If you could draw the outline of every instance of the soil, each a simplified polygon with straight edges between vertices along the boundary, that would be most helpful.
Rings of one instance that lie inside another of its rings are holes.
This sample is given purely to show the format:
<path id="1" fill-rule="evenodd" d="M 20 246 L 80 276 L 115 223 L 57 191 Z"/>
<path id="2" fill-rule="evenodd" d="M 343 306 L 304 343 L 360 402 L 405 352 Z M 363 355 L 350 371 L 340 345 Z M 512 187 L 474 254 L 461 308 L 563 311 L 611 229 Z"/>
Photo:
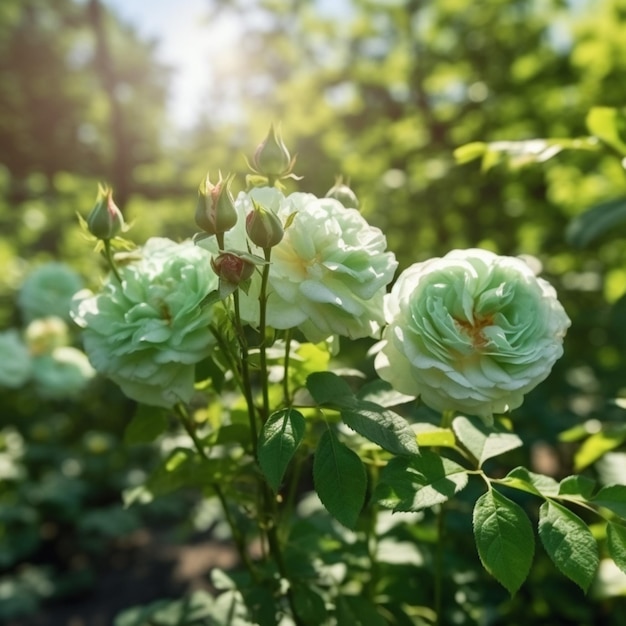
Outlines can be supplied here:
<path id="1" fill-rule="evenodd" d="M 96 570 L 94 583 L 81 593 L 46 603 L 38 614 L 9 621 L 6 626 L 112 626 L 116 615 L 125 609 L 167 598 L 177 599 L 189 592 L 198 589 L 212 590 L 209 582 L 209 574 L 212 568 L 230 569 L 237 564 L 237 557 L 230 545 L 213 540 L 206 536 L 199 536 L 184 544 L 173 544 L 163 532 L 142 529 L 118 541 L 98 563 L 94 564 Z"/>

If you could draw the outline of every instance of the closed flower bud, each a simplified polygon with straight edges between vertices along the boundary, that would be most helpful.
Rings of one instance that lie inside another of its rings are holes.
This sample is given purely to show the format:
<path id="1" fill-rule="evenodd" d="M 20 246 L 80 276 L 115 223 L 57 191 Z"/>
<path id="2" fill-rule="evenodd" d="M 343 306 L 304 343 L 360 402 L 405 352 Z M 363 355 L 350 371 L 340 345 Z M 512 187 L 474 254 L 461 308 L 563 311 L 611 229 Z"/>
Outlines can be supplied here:
<path id="1" fill-rule="evenodd" d="M 237 219 L 237 213 L 234 206 L 234 201 L 229 187 L 232 181 L 232 175 L 223 180 L 220 172 L 218 181 L 214 184 L 210 181 L 208 173 L 199 187 L 195 216 L 196 225 L 210 235 L 225 233 L 235 226 Z"/>
<path id="2" fill-rule="evenodd" d="M 344 207 L 358 209 L 359 207 L 359 201 L 356 195 L 350 187 L 344 183 L 340 176 L 333 187 L 326 193 L 326 197 L 333 198 L 339 201 Z"/>
<path id="3" fill-rule="evenodd" d="M 284 234 L 284 230 L 280 220 L 277 215 L 270 210 L 263 207 L 252 199 L 253 209 L 247 216 L 246 221 L 246 231 L 251 242 L 260 247 L 266 249 L 277 245 L 283 238 Z"/>
<path id="4" fill-rule="evenodd" d="M 254 155 L 253 164 L 256 171 L 264 176 L 271 178 L 279 178 L 289 173 L 293 164 L 290 154 L 281 137 L 272 124 L 266 138 L 258 147 Z"/>
<path id="5" fill-rule="evenodd" d="M 112 197 L 112 191 L 111 187 L 99 185 L 96 202 L 92 210 L 87 219 L 87 225 L 90 233 L 99 239 L 105 240 L 109 240 L 117 236 L 124 229 L 124 222 L 123 217 L 119 209 L 115 204 Z"/>
<path id="6" fill-rule="evenodd" d="M 232 285 L 237 285 L 251 278 L 255 268 L 255 264 L 239 255 L 233 252 L 222 252 L 211 260 L 211 264 L 213 269 L 220 279 Z"/>

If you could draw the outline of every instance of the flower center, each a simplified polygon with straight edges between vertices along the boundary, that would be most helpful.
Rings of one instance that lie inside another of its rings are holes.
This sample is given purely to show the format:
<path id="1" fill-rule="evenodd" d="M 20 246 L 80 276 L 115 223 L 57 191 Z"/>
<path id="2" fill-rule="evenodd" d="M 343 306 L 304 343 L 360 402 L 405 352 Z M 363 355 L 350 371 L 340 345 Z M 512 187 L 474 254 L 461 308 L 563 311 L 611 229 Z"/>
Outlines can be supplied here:
<path id="1" fill-rule="evenodd" d="M 489 314 L 484 316 L 474 315 L 473 318 L 474 319 L 473 323 L 467 320 L 453 318 L 456 325 L 460 329 L 469 337 L 474 348 L 478 350 L 483 348 L 488 344 L 488 339 L 484 336 L 483 331 L 485 327 L 493 325 L 493 314 Z"/>

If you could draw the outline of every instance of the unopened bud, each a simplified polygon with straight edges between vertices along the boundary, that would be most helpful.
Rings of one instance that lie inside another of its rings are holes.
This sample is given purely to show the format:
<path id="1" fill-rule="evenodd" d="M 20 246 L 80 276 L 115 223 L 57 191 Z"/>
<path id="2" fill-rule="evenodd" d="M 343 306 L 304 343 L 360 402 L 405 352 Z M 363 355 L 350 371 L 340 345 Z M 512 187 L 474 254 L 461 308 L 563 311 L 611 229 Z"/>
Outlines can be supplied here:
<path id="1" fill-rule="evenodd" d="M 350 187 L 344 183 L 340 176 L 336 181 L 335 185 L 326 193 L 326 197 L 334 198 L 340 202 L 344 207 L 358 209 L 359 205 L 359 201 L 356 195 Z"/>
<path id="2" fill-rule="evenodd" d="M 124 222 L 123 217 L 119 209 L 115 204 L 112 197 L 112 189 L 107 186 L 99 185 L 98 190 L 98 195 L 94 206 L 87 219 L 87 224 L 89 232 L 99 239 L 105 240 L 109 240 L 117 236 L 124 229 Z"/>
<path id="3" fill-rule="evenodd" d="M 266 209 L 253 200 L 253 210 L 247 215 L 246 222 L 246 229 L 249 239 L 256 245 L 265 249 L 275 246 L 281 241 L 284 235 L 284 230 L 279 218 L 273 211 Z"/>
<path id="4" fill-rule="evenodd" d="M 232 181 L 232 175 L 223 180 L 220 172 L 218 181 L 214 184 L 210 182 L 209 173 L 199 186 L 195 217 L 196 225 L 210 235 L 214 235 L 227 232 L 234 227 L 237 221 L 237 213 L 232 195 L 230 191 L 230 185 Z"/>
<path id="5" fill-rule="evenodd" d="M 255 267 L 254 263 L 233 252 L 222 252 L 211 260 L 211 264 L 213 269 L 220 279 L 232 285 L 238 285 L 252 277 Z"/>
<path id="6" fill-rule="evenodd" d="M 289 152 L 281 138 L 280 133 L 276 131 L 272 123 L 270 129 L 266 138 L 258 147 L 254 155 L 253 162 L 254 167 L 257 172 L 262 175 L 271 178 L 279 178 L 290 173 L 293 163 Z"/>

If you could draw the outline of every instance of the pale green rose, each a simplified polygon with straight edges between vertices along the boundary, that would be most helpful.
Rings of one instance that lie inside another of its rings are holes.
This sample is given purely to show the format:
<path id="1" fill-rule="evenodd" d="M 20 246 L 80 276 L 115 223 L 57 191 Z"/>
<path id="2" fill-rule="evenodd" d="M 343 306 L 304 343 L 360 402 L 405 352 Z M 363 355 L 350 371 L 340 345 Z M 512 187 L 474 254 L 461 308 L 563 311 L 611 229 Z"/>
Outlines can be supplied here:
<path id="1" fill-rule="evenodd" d="M 11 329 L 0 333 L 0 387 L 13 388 L 18 388 L 24 384 L 30 377 L 32 372 L 32 359 L 28 350 L 21 338 L 17 330 Z"/>
<path id="2" fill-rule="evenodd" d="M 33 359 L 33 377 L 36 389 L 41 398 L 58 399 L 74 398 L 83 390 L 91 378 L 95 375 L 95 371 L 84 353 L 74 347 L 62 346 L 53 349 L 49 354 L 45 354 Z"/>
<path id="3" fill-rule="evenodd" d="M 332 335 L 359 338 L 375 334 L 384 321 L 383 300 L 387 284 L 391 281 L 397 265 L 394 255 L 386 250 L 386 239 L 380 230 L 369 225 L 357 210 L 346 208 L 333 198 L 318 198 L 311 194 L 297 193 L 286 196 L 274 188 L 256 188 L 249 193 L 241 193 L 235 203 L 241 217 L 236 227 L 226 234 L 226 247 L 246 250 L 245 217 L 252 209 L 252 198 L 263 207 L 276 213 L 286 227 L 283 239 L 272 248 L 267 303 L 267 324 L 276 329 L 299 328 L 310 342 L 319 342 Z M 258 298 L 260 282 L 258 275 L 253 279 L 248 295 L 241 294 L 243 318 L 251 324 L 258 324 Z M 250 244 L 253 253 L 263 257 L 262 250 Z M 213 243 L 206 240 L 200 244 L 210 247 Z M 288 223 L 288 218 L 293 215 L 293 220 Z"/>
<path id="4" fill-rule="evenodd" d="M 203 299 L 218 286 L 218 279 L 210 267 L 210 254 L 188 241 L 179 244 L 164 238 L 152 238 L 142 247 L 140 260 L 120 268 L 122 284 L 111 275 L 99 294 L 83 293 L 77 295 L 72 313 L 74 320 L 84 329 L 83 340 L 86 353 L 95 368 L 118 384 L 127 396 L 145 404 L 170 407 L 180 401 L 189 402 L 194 390 L 194 365 L 210 354 L 215 342 L 209 327 L 216 314 L 214 308 L 202 305 Z"/>
<path id="5" fill-rule="evenodd" d="M 49 262 L 36 267 L 25 279 L 20 289 L 17 300 L 23 318 L 26 323 L 38 318 L 53 316 L 69 321 L 71 302 L 73 297 L 83 286 L 81 278 L 72 268 L 61 262 Z"/>
<path id="6" fill-rule="evenodd" d="M 563 353 L 563 339 L 570 322 L 551 285 L 535 275 L 527 264 L 516 258 L 501 256 L 480 249 L 454 250 L 443 257 L 412 265 L 401 274 L 386 300 L 386 315 L 388 324 L 383 334 L 384 344 L 375 361 L 378 374 L 400 392 L 421 398 L 425 404 L 439 411 L 455 410 L 489 419 L 495 413 L 504 413 L 521 405 L 524 395 L 547 377 L 556 361 Z"/>

